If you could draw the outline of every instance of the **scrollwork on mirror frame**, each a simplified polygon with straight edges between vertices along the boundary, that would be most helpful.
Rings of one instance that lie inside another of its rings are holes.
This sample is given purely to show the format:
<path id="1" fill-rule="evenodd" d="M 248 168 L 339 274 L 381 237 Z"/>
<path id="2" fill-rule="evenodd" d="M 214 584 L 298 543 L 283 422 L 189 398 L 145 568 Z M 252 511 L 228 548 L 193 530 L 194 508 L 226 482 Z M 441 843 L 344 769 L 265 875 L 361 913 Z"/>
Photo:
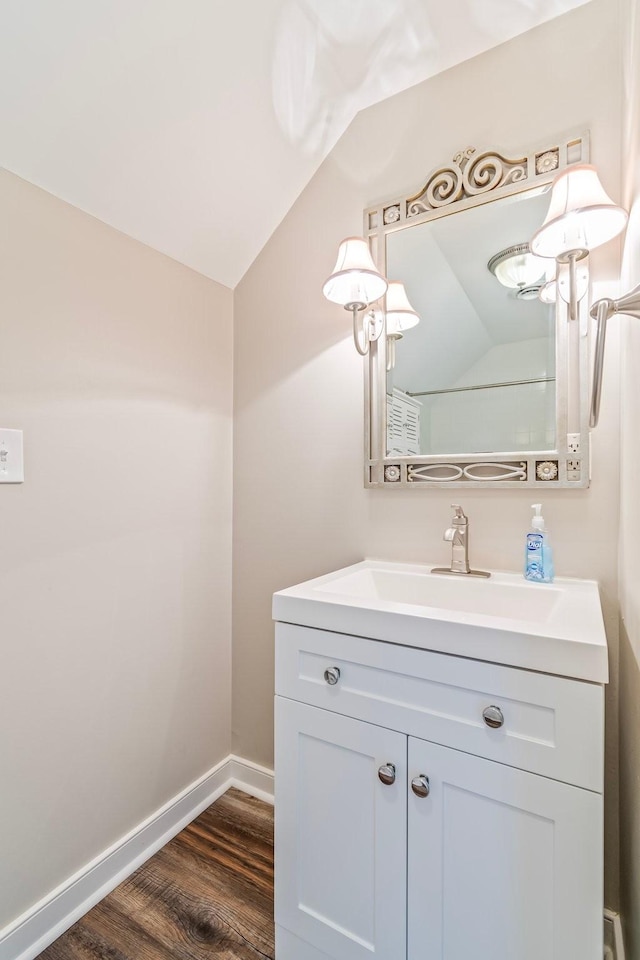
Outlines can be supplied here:
<path id="1" fill-rule="evenodd" d="M 444 483 L 465 479 L 469 481 L 479 482 L 513 480 L 527 480 L 527 465 L 526 461 L 507 463 L 491 461 L 484 461 L 457 465 L 449 463 L 435 463 L 420 465 L 409 464 L 407 468 L 407 482 L 426 481 Z"/>
<path id="2" fill-rule="evenodd" d="M 508 158 L 496 150 L 478 151 L 475 147 L 469 146 L 455 153 L 451 162 L 434 169 L 418 192 L 367 211 L 365 215 L 365 226 L 368 232 L 384 227 L 396 227 L 408 220 L 430 214 L 456 204 L 472 205 L 486 200 L 489 193 L 510 194 L 534 186 L 535 182 L 545 183 L 551 181 L 557 172 L 574 162 L 585 162 L 588 155 L 588 136 L 586 133 L 569 140 L 548 146 L 524 157 Z"/>
<path id="3" fill-rule="evenodd" d="M 497 153 L 486 152 L 479 155 L 474 147 L 468 147 L 464 150 L 456 153 L 450 166 L 441 168 L 435 171 L 418 194 L 406 200 L 407 218 L 456 202 L 464 198 L 486 193 L 512 183 L 517 183 L 527 179 L 527 157 L 510 160 Z M 548 155 L 555 158 L 555 170 L 559 162 L 559 150 L 549 151 Z"/>
<path id="4" fill-rule="evenodd" d="M 515 452 L 499 451 L 464 457 L 441 455 L 386 456 L 386 357 L 384 336 L 375 344 L 365 365 L 367 400 L 365 427 L 366 452 L 365 485 L 393 489 L 432 489 L 438 486 L 537 488 L 541 486 L 569 489 L 585 487 L 589 485 L 588 379 L 587 338 L 583 335 L 580 345 L 578 366 L 571 375 L 579 379 L 579 412 L 570 408 L 566 386 L 560 389 L 556 417 L 556 447 L 552 450 Z M 364 211 L 365 232 L 380 270 L 385 273 L 385 238 L 390 233 L 488 202 L 549 185 L 558 173 L 573 163 L 589 163 L 589 133 L 582 132 L 512 158 L 499 149 L 478 150 L 472 145 L 456 152 L 451 161 L 432 169 L 418 192 L 389 199 Z M 570 345 L 571 338 L 577 336 L 565 322 L 557 322 L 557 348 L 558 364 L 566 364 L 575 348 Z"/>

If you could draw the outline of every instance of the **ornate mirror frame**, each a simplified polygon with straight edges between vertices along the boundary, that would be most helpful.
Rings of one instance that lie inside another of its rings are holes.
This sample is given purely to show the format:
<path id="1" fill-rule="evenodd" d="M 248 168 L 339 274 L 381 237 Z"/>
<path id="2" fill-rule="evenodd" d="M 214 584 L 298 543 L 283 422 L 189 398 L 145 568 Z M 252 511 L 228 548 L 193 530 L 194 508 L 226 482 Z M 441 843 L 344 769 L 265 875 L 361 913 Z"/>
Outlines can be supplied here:
<path id="1" fill-rule="evenodd" d="M 386 336 L 372 343 L 365 365 L 365 486 L 392 488 L 429 488 L 435 486 L 486 488 L 586 488 L 589 484 L 588 386 L 589 382 L 588 295 L 580 302 L 578 319 L 570 323 L 566 304 L 558 298 L 556 305 L 556 446 L 554 450 L 530 451 L 497 451 L 493 454 L 396 456 L 387 456 Z M 386 275 L 386 238 L 390 233 L 487 203 L 550 184 L 558 173 L 572 164 L 589 162 L 589 133 L 584 132 L 512 160 L 495 150 L 478 151 L 471 146 L 455 155 L 452 162 L 432 170 L 420 191 L 410 196 L 396 196 L 364 211 L 364 232 L 380 272 Z"/>

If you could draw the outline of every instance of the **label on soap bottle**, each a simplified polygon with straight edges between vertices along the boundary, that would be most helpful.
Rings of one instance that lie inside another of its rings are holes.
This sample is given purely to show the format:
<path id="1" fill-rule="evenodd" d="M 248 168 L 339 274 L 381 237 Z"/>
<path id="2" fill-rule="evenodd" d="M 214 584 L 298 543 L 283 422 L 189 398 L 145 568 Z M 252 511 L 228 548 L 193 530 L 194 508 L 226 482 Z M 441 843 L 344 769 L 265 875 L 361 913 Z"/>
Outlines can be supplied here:
<path id="1" fill-rule="evenodd" d="M 530 580 L 539 581 L 544 581 L 545 577 L 543 557 L 543 548 L 544 538 L 541 533 L 528 533 L 526 541 L 525 577 Z"/>

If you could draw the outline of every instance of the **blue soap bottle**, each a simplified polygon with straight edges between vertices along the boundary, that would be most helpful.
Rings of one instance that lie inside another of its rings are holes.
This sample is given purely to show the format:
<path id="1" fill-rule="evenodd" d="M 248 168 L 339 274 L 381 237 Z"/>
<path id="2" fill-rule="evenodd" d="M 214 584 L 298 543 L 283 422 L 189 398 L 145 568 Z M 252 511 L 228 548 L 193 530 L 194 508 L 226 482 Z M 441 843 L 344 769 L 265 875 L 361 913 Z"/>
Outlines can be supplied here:
<path id="1" fill-rule="evenodd" d="M 552 583 L 554 576 L 554 571 L 552 550 L 549 540 L 549 536 L 545 526 L 545 522 L 541 512 L 542 504 L 533 504 L 534 515 L 531 524 L 531 528 L 526 537 L 524 576 L 527 580 L 544 583 Z"/>

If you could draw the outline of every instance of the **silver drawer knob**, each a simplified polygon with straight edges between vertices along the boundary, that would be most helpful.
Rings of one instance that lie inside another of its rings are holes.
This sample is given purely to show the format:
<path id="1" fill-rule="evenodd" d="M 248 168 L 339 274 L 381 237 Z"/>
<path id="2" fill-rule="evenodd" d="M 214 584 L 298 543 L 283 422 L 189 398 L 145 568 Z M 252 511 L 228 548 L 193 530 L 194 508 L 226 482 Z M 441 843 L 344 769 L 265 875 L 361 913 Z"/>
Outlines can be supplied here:
<path id="1" fill-rule="evenodd" d="M 324 679 L 329 685 L 333 685 L 337 684 L 340 678 L 340 669 L 337 667 L 332 667 L 324 670 Z"/>
<path id="2" fill-rule="evenodd" d="M 485 722 L 488 726 L 494 729 L 499 728 L 504 724 L 504 716 L 500 708 L 494 705 L 492 705 L 485 708 L 482 715 Z"/>
<path id="3" fill-rule="evenodd" d="M 411 788 L 413 792 L 417 797 L 424 798 L 428 797 L 430 790 L 430 786 L 428 777 L 424 775 L 420 775 L 411 780 Z"/>
<path id="4" fill-rule="evenodd" d="M 394 783 L 396 778 L 396 770 L 395 765 L 391 763 L 387 763 L 380 767 L 378 771 L 378 775 L 381 782 L 386 785 L 390 785 Z"/>

